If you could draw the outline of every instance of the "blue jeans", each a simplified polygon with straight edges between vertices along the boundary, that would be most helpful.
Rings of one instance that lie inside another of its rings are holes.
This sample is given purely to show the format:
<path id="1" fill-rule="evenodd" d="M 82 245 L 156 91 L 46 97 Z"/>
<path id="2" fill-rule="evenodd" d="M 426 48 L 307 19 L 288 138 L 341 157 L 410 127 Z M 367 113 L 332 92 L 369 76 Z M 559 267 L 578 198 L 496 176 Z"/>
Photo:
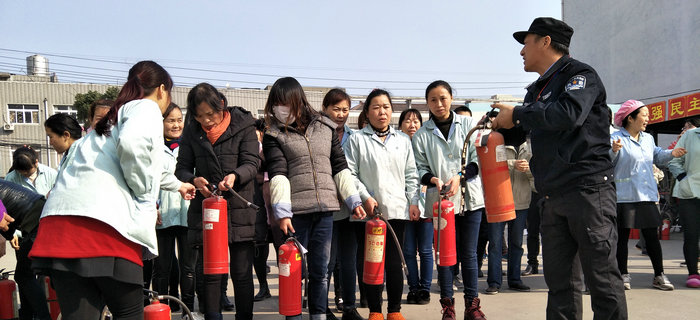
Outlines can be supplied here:
<path id="1" fill-rule="evenodd" d="M 465 300 L 470 303 L 473 298 L 478 297 L 478 271 L 476 252 L 480 222 L 483 209 L 465 212 L 463 216 L 459 215 L 455 215 L 456 232 L 460 233 L 459 240 L 457 247 L 462 268 L 462 274 L 464 285 Z M 453 276 L 452 267 L 438 267 L 438 278 L 440 282 L 440 294 L 441 298 L 452 298 L 454 294 L 453 289 Z"/>
<path id="2" fill-rule="evenodd" d="M 431 286 L 433 266 L 433 250 L 432 246 L 433 242 L 433 227 L 432 220 L 422 221 L 424 220 L 407 222 L 405 229 L 405 235 L 403 252 L 408 271 L 407 282 L 411 291 L 418 290 L 425 290 L 429 291 Z M 416 251 L 420 256 L 420 276 L 419 274 L 416 256 Z"/>
<path id="3" fill-rule="evenodd" d="M 300 243 L 308 250 L 307 256 L 308 274 L 308 309 L 313 319 L 325 319 L 327 304 L 327 291 L 328 293 L 327 271 L 330 255 L 333 225 L 333 221 L 332 212 L 321 212 L 317 213 L 313 213 L 294 215 L 291 220 L 294 228 L 296 232 L 295 235 Z M 296 316 L 286 318 L 288 319 L 301 319 L 301 315 Z"/>
<path id="4" fill-rule="evenodd" d="M 488 223 L 489 246 L 488 244 L 488 273 L 487 282 L 489 286 L 493 286 L 500 288 L 502 284 L 502 257 L 500 253 L 502 252 L 502 242 L 505 225 L 508 224 L 508 262 L 507 271 L 508 285 L 522 284 L 520 271 L 521 259 L 524 251 L 522 247 L 523 232 L 527 218 L 528 210 L 525 209 L 521 210 L 516 210 L 516 219 L 506 222 Z"/>

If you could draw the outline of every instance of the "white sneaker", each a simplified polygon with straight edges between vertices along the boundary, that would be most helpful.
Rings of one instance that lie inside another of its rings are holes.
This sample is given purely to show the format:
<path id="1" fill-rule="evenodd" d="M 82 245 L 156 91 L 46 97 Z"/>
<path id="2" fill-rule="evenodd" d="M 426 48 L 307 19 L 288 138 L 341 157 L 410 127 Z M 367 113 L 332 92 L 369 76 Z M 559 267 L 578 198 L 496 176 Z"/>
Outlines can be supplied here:
<path id="1" fill-rule="evenodd" d="M 189 319 L 188 315 L 184 314 L 182 315 L 181 319 L 184 320 L 204 320 L 205 318 L 203 314 L 199 312 L 191 312 L 192 316 L 192 319 Z"/>
<path id="2" fill-rule="evenodd" d="M 654 287 L 661 290 L 668 291 L 674 290 L 674 286 L 673 285 L 669 280 L 666 275 L 662 273 L 661 275 L 657 276 L 654 277 L 653 283 L 653 287 Z"/>
<path id="3" fill-rule="evenodd" d="M 628 274 L 622 274 L 622 277 L 625 290 L 631 290 L 631 276 Z"/>

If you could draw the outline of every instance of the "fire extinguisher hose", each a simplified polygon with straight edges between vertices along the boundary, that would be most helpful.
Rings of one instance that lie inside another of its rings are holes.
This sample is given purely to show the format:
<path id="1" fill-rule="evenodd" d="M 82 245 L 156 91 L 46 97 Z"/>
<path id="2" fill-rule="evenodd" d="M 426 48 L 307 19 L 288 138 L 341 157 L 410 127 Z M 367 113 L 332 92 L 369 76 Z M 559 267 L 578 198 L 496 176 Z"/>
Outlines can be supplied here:
<path id="1" fill-rule="evenodd" d="M 387 219 L 382 215 L 377 206 L 374 210 L 374 214 L 382 220 L 384 221 L 387 226 L 387 228 L 390 232 L 391 234 L 395 244 L 398 249 L 400 254 L 399 254 L 402 264 L 402 271 L 403 269 L 405 275 L 408 276 L 408 269 L 407 269 L 404 257 L 402 253 L 402 248 L 400 243 L 391 225 Z"/>
<path id="2" fill-rule="evenodd" d="M 488 116 L 496 109 L 492 108 L 484 117 L 469 131 L 464 141 L 461 156 L 461 172 L 462 176 L 461 183 L 461 192 L 462 194 L 460 206 L 460 215 L 466 211 L 466 203 L 465 198 L 467 190 L 467 186 L 465 178 L 467 174 L 466 170 L 467 164 L 466 162 L 467 158 L 469 145 L 471 136 L 476 130 L 480 129 L 491 128 L 491 121 Z"/>
<path id="3" fill-rule="evenodd" d="M 300 252 L 302 267 L 302 277 L 304 280 L 304 286 L 303 291 L 304 289 L 302 304 L 302 308 L 306 308 L 308 300 L 308 269 L 306 257 L 306 253 L 304 253 L 302 249 L 304 248 L 293 233 L 292 233 L 290 237 L 285 241 L 292 241 L 299 251 Z"/>
<path id="4" fill-rule="evenodd" d="M 233 196 L 240 200 L 241 202 L 245 203 L 246 206 L 255 210 L 259 210 L 259 206 L 249 201 L 236 192 L 232 187 L 225 191 L 228 191 L 233 194 Z M 212 194 L 219 195 L 221 195 L 222 191 L 217 186 L 213 184 L 209 184 L 208 187 L 212 192 Z"/>
<path id="5" fill-rule="evenodd" d="M 151 301 L 160 300 L 168 300 L 177 302 L 182 308 L 184 312 L 188 317 L 188 319 L 193 319 L 193 316 L 191 312 L 187 306 L 179 299 L 173 296 L 169 295 L 159 295 L 158 292 L 147 289 L 143 288 L 144 295 L 145 295 L 151 299 Z"/>

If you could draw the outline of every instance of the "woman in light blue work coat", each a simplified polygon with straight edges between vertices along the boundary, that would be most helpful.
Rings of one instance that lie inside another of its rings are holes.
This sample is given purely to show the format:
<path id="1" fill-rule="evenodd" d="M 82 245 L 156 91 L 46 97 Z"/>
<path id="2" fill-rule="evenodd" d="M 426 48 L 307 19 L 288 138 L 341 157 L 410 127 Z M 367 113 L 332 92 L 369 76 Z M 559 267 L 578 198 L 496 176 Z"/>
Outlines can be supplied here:
<path id="1" fill-rule="evenodd" d="M 660 214 L 656 204 L 659 199 L 657 186 L 653 173 L 653 164 L 660 166 L 666 166 L 673 158 L 685 155 L 685 149 L 664 150 L 656 146 L 652 136 L 644 132 L 649 118 L 649 110 L 641 102 L 634 100 L 627 100 L 615 114 L 615 124 L 621 129 L 611 135 L 612 145 L 611 154 L 615 170 L 614 174 L 617 193 L 617 218 L 618 230 L 617 259 L 618 265 L 626 290 L 631 290 L 631 279 L 627 267 L 628 252 L 627 245 L 630 231 L 633 227 L 640 230 L 646 241 L 646 248 L 654 270 L 653 287 L 662 290 L 673 290 L 674 287 L 664 273 L 661 245 L 657 236 L 657 228 L 662 223 Z"/>
<path id="2" fill-rule="evenodd" d="M 455 227 L 460 239 L 457 247 L 461 261 L 465 295 L 466 314 L 473 318 L 484 317 L 480 307 L 477 290 L 478 284 L 476 251 L 479 229 L 484 202 L 481 184 L 478 174 L 478 162 L 473 144 L 474 136 L 472 136 L 466 161 L 467 165 L 467 176 L 461 176 L 462 148 L 469 130 L 475 126 L 475 122 L 469 117 L 458 115 L 450 110 L 453 97 L 451 86 L 445 81 L 439 80 L 430 84 L 426 90 L 426 98 L 432 118 L 424 123 L 412 139 L 415 158 L 421 183 L 429 186 L 426 195 L 426 208 L 431 208 L 439 198 L 439 190 L 444 185 L 449 186 L 447 196 L 455 205 Z M 453 278 L 451 267 L 438 267 L 438 278 L 441 286 L 440 293 L 443 313 L 454 317 Z M 460 184 L 464 178 L 468 188 L 463 197 L 460 191 Z M 463 199 L 465 208 L 460 208 Z"/>
<path id="3" fill-rule="evenodd" d="M 156 232 L 159 256 L 153 260 L 153 290 L 163 295 L 172 292 L 177 293 L 179 288 L 169 288 L 172 269 L 179 270 L 179 284 L 181 288 L 182 300 L 189 309 L 193 311 L 194 303 L 195 274 L 194 272 L 196 253 L 188 243 L 187 236 L 188 232 L 187 213 L 189 206 L 189 201 L 184 199 L 176 190 L 181 183 L 174 175 L 179 148 L 179 144 L 183 129 L 183 117 L 181 109 L 177 104 L 171 103 L 163 114 L 164 142 L 163 178 L 161 182 L 161 189 L 159 195 L 159 205 L 158 218 L 156 224 Z M 175 259 L 175 246 L 176 242 L 178 253 Z"/>
<path id="4" fill-rule="evenodd" d="M 389 93 L 380 89 L 375 89 L 368 96 L 363 107 L 368 119 L 369 124 L 351 136 L 344 147 L 349 168 L 358 181 L 358 189 L 368 215 L 374 215 L 375 209 L 387 218 L 398 239 L 402 242 L 405 225 L 409 218 L 417 219 L 420 215 L 418 205 L 418 193 L 419 183 L 410 138 L 404 134 L 389 126 L 393 109 Z M 385 263 L 388 306 L 388 319 L 403 319 L 400 313 L 403 284 L 403 277 L 401 267 L 401 243 L 395 243 L 387 233 L 385 248 Z M 382 317 L 382 296 L 383 286 L 364 284 L 370 312 L 370 319 Z"/>

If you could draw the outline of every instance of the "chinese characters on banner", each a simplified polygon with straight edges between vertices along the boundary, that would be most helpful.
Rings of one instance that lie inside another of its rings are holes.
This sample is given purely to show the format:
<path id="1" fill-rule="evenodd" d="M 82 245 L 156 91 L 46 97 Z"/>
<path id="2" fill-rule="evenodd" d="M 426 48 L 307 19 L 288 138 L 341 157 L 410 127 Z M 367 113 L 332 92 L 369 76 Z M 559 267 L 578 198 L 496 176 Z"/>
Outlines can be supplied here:
<path id="1" fill-rule="evenodd" d="M 648 104 L 647 106 L 649 110 L 649 120 L 648 122 L 649 124 L 661 122 L 665 120 L 666 116 L 666 101 L 662 101 L 660 102 L 655 103 L 651 104 Z"/>
<path id="2" fill-rule="evenodd" d="M 647 104 L 649 111 L 649 124 L 654 123 L 683 118 L 696 115 L 700 115 L 700 92 L 693 94 L 654 103 Z"/>

